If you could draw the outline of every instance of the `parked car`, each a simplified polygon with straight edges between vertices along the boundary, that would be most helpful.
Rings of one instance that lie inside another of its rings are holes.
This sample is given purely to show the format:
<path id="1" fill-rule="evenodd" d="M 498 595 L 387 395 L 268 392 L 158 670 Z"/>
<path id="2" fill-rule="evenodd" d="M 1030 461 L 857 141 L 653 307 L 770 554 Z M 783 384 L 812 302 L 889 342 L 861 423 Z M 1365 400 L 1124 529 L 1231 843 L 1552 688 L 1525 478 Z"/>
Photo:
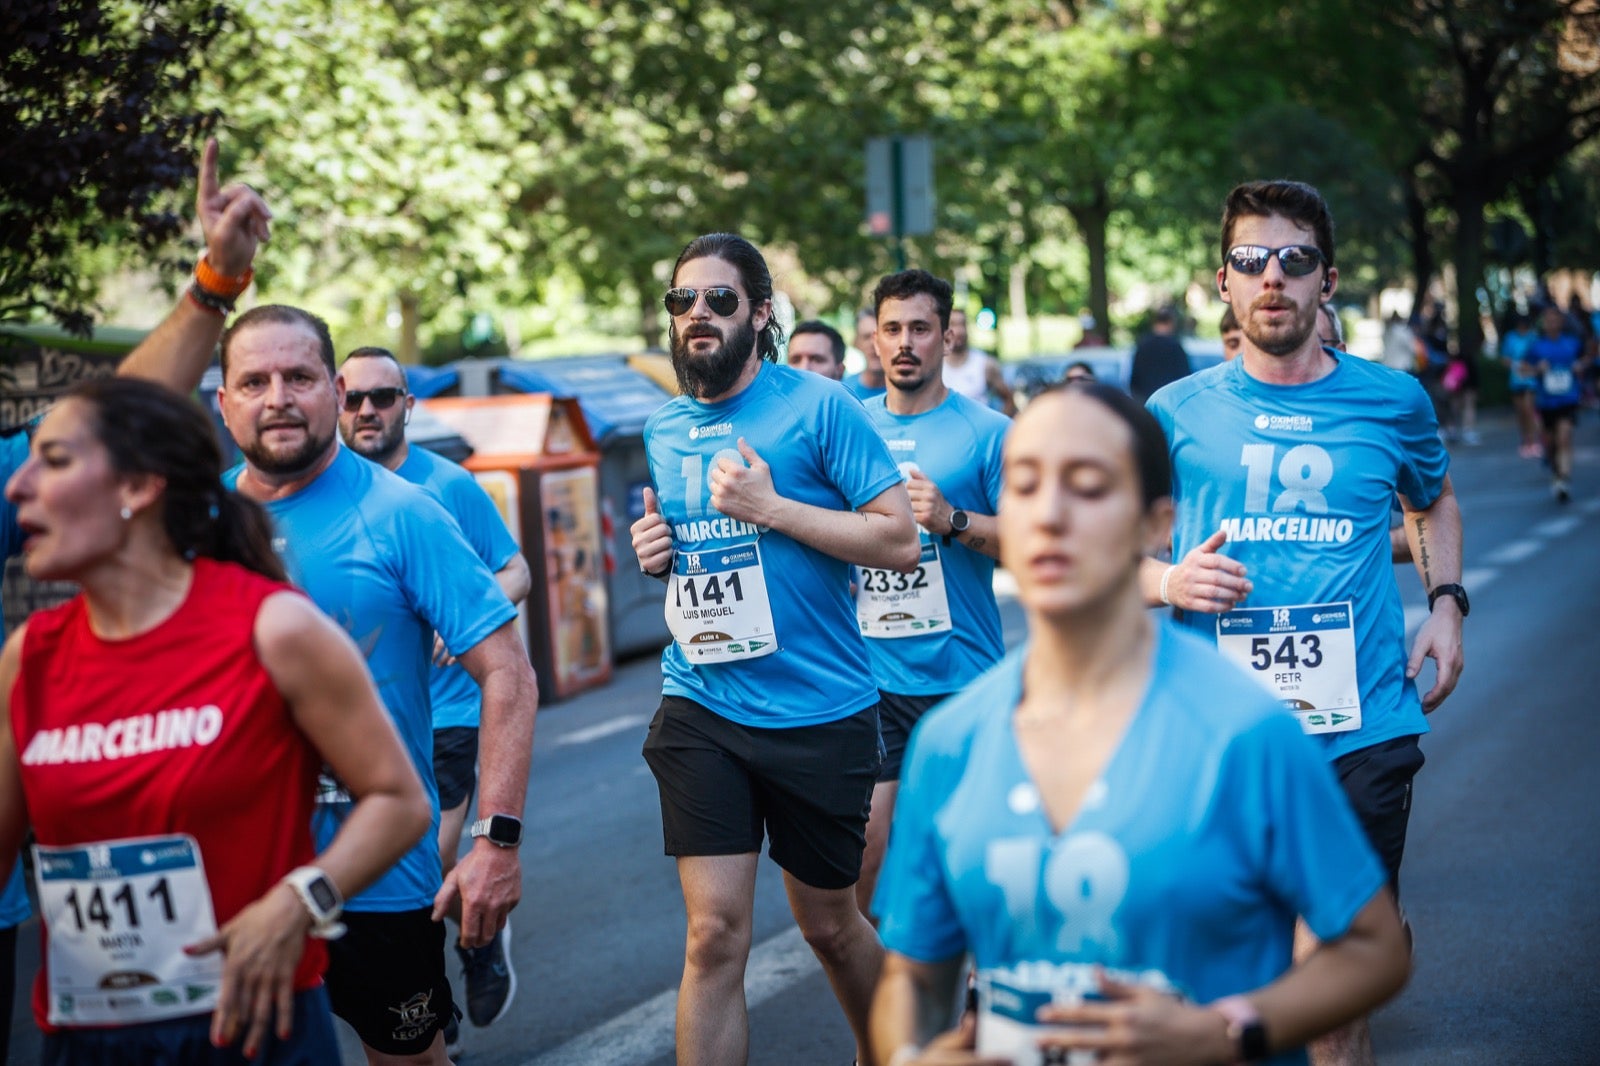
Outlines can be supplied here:
<path id="1" fill-rule="evenodd" d="M 1052 353 L 1001 363 L 1005 378 L 1016 394 L 1019 405 L 1046 388 L 1060 381 L 1070 365 L 1080 361 L 1089 364 L 1100 381 L 1115 384 L 1126 390 L 1130 379 L 1132 350 L 1130 345 L 1079 348 L 1067 353 Z M 1182 338 L 1182 344 L 1189 358 L 1192 373 L 1223 362 L 1223 351 L 1220 339 L 1208 338 Z"/>

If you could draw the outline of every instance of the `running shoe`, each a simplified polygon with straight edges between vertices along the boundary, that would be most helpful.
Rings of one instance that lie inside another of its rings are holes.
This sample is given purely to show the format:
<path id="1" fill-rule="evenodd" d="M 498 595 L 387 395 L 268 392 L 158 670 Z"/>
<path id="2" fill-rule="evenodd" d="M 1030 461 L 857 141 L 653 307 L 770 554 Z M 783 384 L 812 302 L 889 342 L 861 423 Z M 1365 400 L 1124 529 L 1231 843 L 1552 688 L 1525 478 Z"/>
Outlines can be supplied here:
<path id="1" fill-rule="evenodd" d="M 464 948 L 458 945 L 456 949 L 462 964 L 468 1015 L 473 1025 L 480 1028 L 491 1025 L 506 1013 L 514 997 L 517 983 L 509 955 L 511 932 L 508 919 L 497 936 L 486 946 L 479 948 Z"/>
<path id="2" fill-rule="evenodd" d="M 458 1059 L 463 1055 L 464 1044 L 461 1034 L 458 1009 L 453 1009 L 443 1029 L 446 1056 L 453 1061 Z"/>

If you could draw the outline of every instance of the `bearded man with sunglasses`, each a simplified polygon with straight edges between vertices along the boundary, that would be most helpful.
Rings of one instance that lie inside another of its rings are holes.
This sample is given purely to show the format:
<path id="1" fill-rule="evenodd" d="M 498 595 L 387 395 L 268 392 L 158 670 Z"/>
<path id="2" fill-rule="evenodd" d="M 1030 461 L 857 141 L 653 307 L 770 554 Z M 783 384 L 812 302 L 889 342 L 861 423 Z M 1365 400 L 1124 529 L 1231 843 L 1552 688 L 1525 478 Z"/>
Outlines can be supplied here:
<path id="1" fill-rule="evenodd" d="M 763 838 L 781 869 L 796 922 L 824 968 L 855 1036 L 861 1061 L 867 1061 L 867 1013 L 883 955 L 878 936 L 856 906 L 853 887 L 860 875 L 869 802 L 881 761 L 877 687 L 848 592 L 850 564 L 910 573 L 922 554 L 911 504 L 899 470 L 861 405 L 838 383 L 776 364 L 781 332 L 773 317 L 771 274 L 757 248 L 732 234 L 711 234 L 692 241 L 679 256 L 664 304 L 671 317 L 672 361 L 683 393 L 653 414 L 644 431 L 652 483 L 630 535 L 642 570 L 667 582 L 665 612 L 674 640 L 662 654 L 663 694 L 643 751 L 659 787 L 666 852 L 676 860 L 688 918 L 685 964 L 677 1005 L 677 1062 L 705 1066 L 746 1062 L 749 1040 L 743 980 L 751 942 L 756 871 Z"/>
<path id="2" fill-rule="evenodd" d="M 1469 608 L 1461 577 L 1462 523 L 1432 405 L 1413 377 L 1323 346 L 1316 331 L 1319 308 L 1337 289 L 1332 219 L 1317 189 L 1294 181 L 1241 184 L 1230 193 L 1224 206 L 1218 290 L 1235 312 L 1244 334 L 1241 356 L 1161 389 L 1147 403 L 1167 434 L 1174 473 L 1173 565 L 1147 559 L 1141 576 L 1148 603 L 1172 606 L 1178 623 L 1205 637 L 1278 696 L 1324 749 L 1397 893 L 1414 777 L 1423 761 L 1417 738 L 1429 729 L 1425 717 L 1453 691 L 1462 670 L 1462 622 Z M 1431 610 L 1407 653 L 1404 620 L 1391 558 L 1388 514 L 1396 492 Z M 1313 1063 L 1372 1063 L 1364 1019 L 1312 1045 Z M 1436 683 L 1419 699 L 1415 680 L 1425 657 L 1436 660 Z M 1317 946 L 1302 924 L 1295 951 L 1302 958 Z"/>
<path id="3" fill-rule="evenodd" d="M 405 433 L 416 399 L 407 392 L 405 372 L 391 351 L 368 345 L 348 352 L 340 371 L 346 387 L 339 415 L 339 431 L 348 448 L 432 493 L 454 517 L 468 541 L 513 605 L 521 604 L 531 589 L 531 570 L 492 499 L 472 475 L 461 466 L 422 447 L 411 447 Z M 442 870 L 446 875 L 455 866 L 468 810 L 476 785 L 481 692 L 436 633 L 430 681 L 434 766 L 440 810 L 438 842 Z M 475 949 L 457 945 L 466 989 L 467 1014 L 476 1027 L 487 1027 L 508 1011 L 517 986 L 510 958 L 510 925 L 508 920 L 490 944 Z M 460 1054 L 459 1028 L 452 1017 L 444 1032 L 448 1053 Z M 459 924 L 459 901 L 449 915 Z"/>
<path id="4" fill-rule="evenodd" d="M 444 963 L 444 916 L 460 900 L 460 943 L 469 948 L 491 944 L 521 895 L 522 876 L 518 853 L 538 688 L 525 650 L 514 629 L 516 610 L 449 514 L 434 496 L 340 446 L 336 423 L 346 399 L 346 381 L 335 369 L 333 343 L 323 320 L 294 306 L 266 305 L 247 310 L 222 336 L 220 412 L 246 461 L 227 476 L 231 486 L 268 508 L 278 533 L 275 543 L 293 580 L 362 647 L 382 698 L 433 803 L 433 830 L 373 886 L 344 905 L 345 936 L 330 943 L 326 982 L 334 1011 L 356 1029 L 371 1064 L 447 1062 L 443 1031 L 455 1012 Z M 429 674 L 436 633 L 481 690 L 480 813 L 486 826 L 469 853 L 446 876 L 441 873 Z M 352 807 L 340 783 L 324 779 L 313 827 L 319 847 L 333 835 Z M 357 409 L 373 406 L 370 391 Z"/>

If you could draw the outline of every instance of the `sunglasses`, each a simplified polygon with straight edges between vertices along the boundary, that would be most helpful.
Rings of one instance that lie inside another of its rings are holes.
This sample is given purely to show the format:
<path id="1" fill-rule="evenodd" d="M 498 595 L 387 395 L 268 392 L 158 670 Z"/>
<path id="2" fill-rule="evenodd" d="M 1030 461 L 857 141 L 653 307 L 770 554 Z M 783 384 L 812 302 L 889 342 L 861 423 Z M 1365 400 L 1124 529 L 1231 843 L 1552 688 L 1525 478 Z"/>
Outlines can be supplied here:
<path id="1" fill-rule="evenodd" d="M 740 300 L 737 291 L 727 287 L 712 287 L 698 290 L 686 287 L 677 287 L 666 292 L 663 299 L 664 306 L 672 316 L 686 315 L 693 308 L 698 297 L 704 296 L 707 307 L 715 314 L 722 317 L 730 317 L 739 306 Z"/>
<path id="2" fill-rule="evenodd" d="M 369 390 L 346 390 L 343 406 L 347 412 L 358 412 L 366 401 L 370 400 L 376 410 L 389 410 L 407 391 L 402 387 L 382 387 Z"/>
<path id="3" fill-rule="evenodd" d="M 1326 261 L 1317 247 L 1309 245 L 1295 245 L 1273 248 L 1256 245 L 1238 245 L 1229 250 L 1226 257 L 1227 264 L 1240 273 L 1249 276 L 1261 275 L 1266 269 L 1269 259 L 1276 256 L 1286 276 L 1299 277 L 1310 274 Z"/>

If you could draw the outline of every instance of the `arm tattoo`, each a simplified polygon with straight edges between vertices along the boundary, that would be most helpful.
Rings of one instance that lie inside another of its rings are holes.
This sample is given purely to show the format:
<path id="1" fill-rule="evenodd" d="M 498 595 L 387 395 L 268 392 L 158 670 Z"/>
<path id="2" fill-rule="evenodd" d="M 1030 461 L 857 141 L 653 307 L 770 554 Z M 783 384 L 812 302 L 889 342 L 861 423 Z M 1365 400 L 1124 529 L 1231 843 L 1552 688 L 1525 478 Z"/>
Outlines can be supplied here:
<path id="1" fill-rule="evenodd" d="M 1428 528 L 1426 516 L 1419 515 L 1415 520 L 1415 524 L 1418 547 L 1418 560 L 1421 567 L 1425 591 L 1431 591 L 1433 584 L 1431 577 L 1427 535 Z"/>

